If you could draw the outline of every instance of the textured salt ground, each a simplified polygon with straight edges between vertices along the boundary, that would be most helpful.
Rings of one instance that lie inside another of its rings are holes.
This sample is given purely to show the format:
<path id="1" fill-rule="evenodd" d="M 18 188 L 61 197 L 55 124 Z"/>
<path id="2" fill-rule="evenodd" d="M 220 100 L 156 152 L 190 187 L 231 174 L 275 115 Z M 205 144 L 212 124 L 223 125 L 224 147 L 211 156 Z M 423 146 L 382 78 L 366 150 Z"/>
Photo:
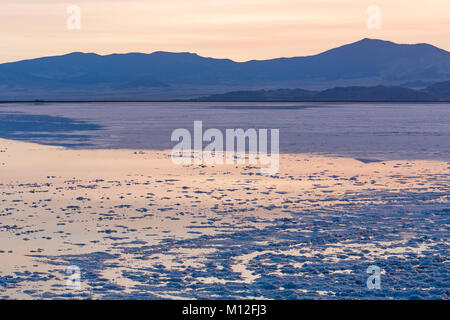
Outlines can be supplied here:
<path id="1" fill-rule="evenodd" d="M 347 299 L 362 298 L 381 299 L 448 299 L 450 286 L 449 251 L 449 162 L 415 161 L 372 162 L 301 155 L 282 155 L 279 175 L 268 177 L 260 176 L 258 166 L 174 166 L 165 152 L 123 150 L 119 151 L 79 151 L 1 140 L 0 169 L 0 298 L 101 298 L 166 299 L 176 298 Z M 373 291 L 366 288 L 367 268 L 375 264 L 383 270 L 381 290 Z M 76 265 L 81 269 L 82 289 L 76 290 L 66 288 L 66 267 Z"/>

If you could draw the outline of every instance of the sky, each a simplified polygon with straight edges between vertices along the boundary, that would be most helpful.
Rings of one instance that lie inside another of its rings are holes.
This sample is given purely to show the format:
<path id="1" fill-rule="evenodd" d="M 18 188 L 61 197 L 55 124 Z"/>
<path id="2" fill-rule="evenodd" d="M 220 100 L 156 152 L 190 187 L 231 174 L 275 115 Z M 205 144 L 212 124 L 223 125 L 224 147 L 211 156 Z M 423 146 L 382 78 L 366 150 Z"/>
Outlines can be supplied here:
<path id="1" fill-rule="evenodd" d="M 450 0 L 234 0 L 16 0 L 0 0 L 0 63 L 39 57 L 57 55 L 73 52 L 94 52 L 100 54 L 136 52 L 150 53 L 156 51 L 193 52 L 203 56 L 219 58 L 229 58 L 237 61 L 311 55 L 368 37 L 403 43 L 428 43 L 450 51 Z"/>

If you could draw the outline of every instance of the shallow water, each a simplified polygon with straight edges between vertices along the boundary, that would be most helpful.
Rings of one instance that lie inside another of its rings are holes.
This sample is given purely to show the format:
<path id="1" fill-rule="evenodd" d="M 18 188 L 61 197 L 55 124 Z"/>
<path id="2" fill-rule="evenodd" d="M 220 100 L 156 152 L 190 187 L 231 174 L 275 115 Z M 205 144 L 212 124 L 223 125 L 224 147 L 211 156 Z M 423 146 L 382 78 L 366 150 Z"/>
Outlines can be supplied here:
<path id="1" fill-rule="evenodd" d="M 75 298 L 98 299 L 254 299 L 448 299 L 450 284 L 449 229 L 450 162 L 422 161 L 401 161 L 363 162 L 350 159 L 297 155 L 281 155 L 280 174 L 273 176 L 259 176 L 259 168 L 251 166 L 176 166 L 169 159 L 169 152 L 121 150 L 68 150 L 2 140 L 0 151 L 0 298 L 55 299 Z M 369 266 L 378 266 L 382 271 L 380 290 L 371 290 L 366 284 Z M 67 286 L 67 267 L 79 267 L 81 287 L 75 290 Z"/>
<path id="2" fill-rule="evenodd" d="M 421 159 L 450 160 L 450 104 L 446 103 L 255 103 L 232 102 L 234 103 L 88 103 L 10 104 L 0 105 L 0 137 L 77 148 L 148 149 L 170 149 L 176 144 L 170 141 L 172 130 L 185 127 L 193 132 L 193 121 L 202 120 L 204 129 L 217 128 L 223 130 L 227 128 L 280 128 L 280 153 L 314 153 L 368 159 L 381 159 L 385 160 L 400 159 L 416 160 Z M 23 130 L 23 121 L 30 123 L 29 129 Z M 13 117 L 17 118 L 17 127 L 11 124 Z M 59 122 L 66 123 L 62 127 L 54 124 Z"/>

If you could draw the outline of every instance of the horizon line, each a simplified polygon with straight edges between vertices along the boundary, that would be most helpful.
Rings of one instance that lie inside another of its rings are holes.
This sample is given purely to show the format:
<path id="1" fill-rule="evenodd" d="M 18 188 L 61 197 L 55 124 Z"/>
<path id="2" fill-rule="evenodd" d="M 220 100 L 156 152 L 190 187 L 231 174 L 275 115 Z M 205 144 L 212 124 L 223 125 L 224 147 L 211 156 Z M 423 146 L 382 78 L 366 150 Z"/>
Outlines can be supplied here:
<path id="1" fill-rule="evenodd" d="M 450 100 L 385 100 L 387 99 L 381 100 L 333 100 L 199 100 L 195 99 L 191 100 L 182 100 L 184 99 L 176 100 L 131 100 L 45 100 L 37 99 L 35 100 L 0 100 L 0 104 L 32 103 L 35 104 L 58 103 L 306 103 L 304 102 L 311 103 L 450 103 Z"/>

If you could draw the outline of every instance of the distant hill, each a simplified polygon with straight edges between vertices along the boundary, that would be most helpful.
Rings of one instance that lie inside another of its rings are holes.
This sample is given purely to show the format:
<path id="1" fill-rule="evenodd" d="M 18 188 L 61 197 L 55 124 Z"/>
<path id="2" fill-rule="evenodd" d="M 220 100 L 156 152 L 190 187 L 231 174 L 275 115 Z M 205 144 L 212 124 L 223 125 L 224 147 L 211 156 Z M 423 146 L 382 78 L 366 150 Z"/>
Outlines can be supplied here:
<path id="1" fill-rule="evenodd" d="M 337 87 L 320 91 L 312 91 L 300 89 L 256 90 L 258 91 L 236 91 L 223 94 L 217 94 L 198 98 L 193 100 L 204 101 L 437 101 L 450 100 L 450 81 L 447 81 L 434 84 L 422 90 L 417 90 L 395 86 L 391 87 L 384 86 L 362 87 L 355 86 L 347 87 Z"/>
<path id="2" fill-rule="evenodd" d="M 442 82 L 434 84 L 426 88 L 424 91 L 425 92 L 433 96 L 438 97 L 442 99 L 450 100 L 450 81 L 444 81 L 446 82 Z"/>
<path id="3" fill-rule="evenodd" d="M 388 87 L 409 83 L 414 84 L 428 84 L 450 79 L 450 53 L 446 51 L 427 44 L 398 44 L 387 41 L 368 39 L 359 41 L 312 56 L 249 61 L 240 63 L 227 59 L 206 58 L 192 53 L 173 53 L 167 52 L 116 54 L 102 56 L 92 53 L 73 53 L 61 56 L 50 57 L 0 64 L 0 100 L 48 99 L 165 99 L 188 98 L 215 93 L 225 93 L 231 91 L 253 91 L 257 89 L 302 88 L 313 91 L 321 88 L 359 86 L 367 87 L 382 83 Z M 298 91 L 299 98 L 310 93 Z M 330 94 L 337 94 L 336 88 Z"/>
<path id="4" fill-rule="evenodd" d="M 407 88 L 397 87 L 376 86 L 374 87 L 341 87 L 328 89 L 317 94 L 314 98 L 318 100 L 390 100 L 434 100 L 435 98 L 427 93 Z"/>
<path id="5" fill-rule="evenodd" d="M 233 91 L 228 93 L 222 94 L 217 94 L 198 98 L 193 100 L 204 101 L 271 101 L 278 100 L 276 101 L 303 100 L 309 100 L 313 99 L 318 93 L 317 91 L 313 91 L 301 89 L 279 89 L 275 90 L 268 90 L 246 91 Z"/>

